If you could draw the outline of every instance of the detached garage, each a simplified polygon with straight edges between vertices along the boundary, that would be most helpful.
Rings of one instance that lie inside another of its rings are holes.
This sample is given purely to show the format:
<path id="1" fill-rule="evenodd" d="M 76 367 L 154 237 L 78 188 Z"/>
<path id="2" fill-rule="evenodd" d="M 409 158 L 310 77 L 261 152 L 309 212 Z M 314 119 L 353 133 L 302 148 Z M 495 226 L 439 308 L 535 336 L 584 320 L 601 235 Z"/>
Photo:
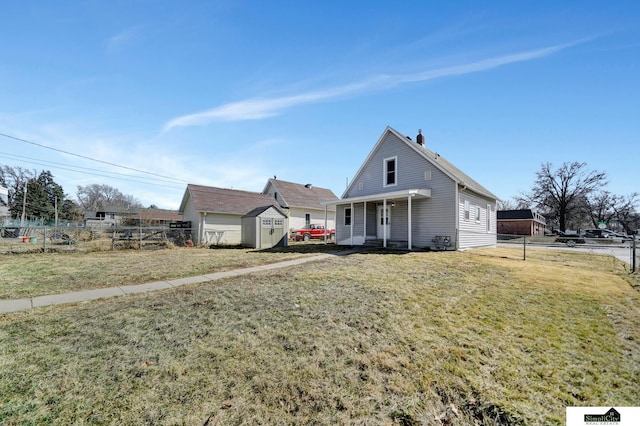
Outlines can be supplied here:
<path id="1" fill-rule="evenodd" d="M 242 235 L 241 244 L 246 247 L 257 248 L 270 248 L 275 246 L 279 246 L 283 247 L 287 246 L 288 236 L 287 231 L 288 227 L 287 220 L 287 216 L 273 205 L 255 208 L 241 218 L 242 226 Z"/>

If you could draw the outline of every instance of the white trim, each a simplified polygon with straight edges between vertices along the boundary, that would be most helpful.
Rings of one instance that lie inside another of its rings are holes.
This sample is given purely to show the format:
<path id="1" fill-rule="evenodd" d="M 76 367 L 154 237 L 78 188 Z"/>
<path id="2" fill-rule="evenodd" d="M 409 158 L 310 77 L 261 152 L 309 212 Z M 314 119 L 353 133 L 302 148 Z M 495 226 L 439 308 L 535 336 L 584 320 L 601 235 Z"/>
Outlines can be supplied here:
<path id="1" fill-rule="evenodd" d="M 412 197 L 408 195 L 407 199 L 408 205 L 408 250 L 412 250 Z"/>
<path id="2" fill-rule="evenodd" d="M 383 160 L 383 188 L 392 187 L 398 185 L 398 159 L 397 154 L 396 156 L 385 158 Z M 388 164 L 393 160 L 394 166 L 393 174 L 394 180 L 393 184 L 388 183 Z"/>
<path id="3" fill-rule="evenodd" d="M 422 188 L 420 189 L 412 189 L 396 191 L 385 193 L 380 193 L 366 196 L 347 198 L 325 202 L 322 204 L 329 205 L 335 205 L 352 203 L 376 201 L 383 199 L 387 199 L 391 200 L 396 199 L 401 199 L 410 196 L 418 198 L 431 198 L 431 189 L 427 188 Z"/>

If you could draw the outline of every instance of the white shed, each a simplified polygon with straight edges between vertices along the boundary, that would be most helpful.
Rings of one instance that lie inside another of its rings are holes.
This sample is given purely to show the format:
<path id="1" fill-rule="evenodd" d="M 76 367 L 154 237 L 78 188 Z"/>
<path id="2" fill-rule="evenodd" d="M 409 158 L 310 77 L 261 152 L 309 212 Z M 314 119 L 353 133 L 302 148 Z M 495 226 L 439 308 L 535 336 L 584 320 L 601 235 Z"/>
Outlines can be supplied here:
<path id="1" fill-rule="evenodd" d="M 287 216 L 274 206 L 270 205 L 256 208 L 245 215 L 241 218 L 242 226 L 241 244 L 246 247 L 259 248 L 270 248 L 276 246 L 287 247 L 288 235 L 288 225 Z"/>

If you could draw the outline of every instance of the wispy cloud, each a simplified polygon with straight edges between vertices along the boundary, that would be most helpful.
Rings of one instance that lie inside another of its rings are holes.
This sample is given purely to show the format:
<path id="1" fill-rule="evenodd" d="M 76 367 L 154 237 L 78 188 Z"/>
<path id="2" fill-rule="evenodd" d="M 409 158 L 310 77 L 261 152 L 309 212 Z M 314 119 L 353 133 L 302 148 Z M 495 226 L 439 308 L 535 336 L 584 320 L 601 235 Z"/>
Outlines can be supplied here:
<path id="1" fill-rule="evenodd" d="M 107 51 L 111 52 L 118 49 L 132 39 L 135 38 L 140 28 L 139 26 L 135 26 L 127 29 L 111 37 L 107 41 Z"/>
<path id="2" fill-rule="evenodd" d="M 424 71 L 419 73 L 391 75 L 382 75 L 359 82 L 323 90 L 319 90 L 288 96 L 268 98 L 255 98 L 226 104 L 201 112 L 180 116 L 170 120 L 164 125 L 163 132 L 178 127 L 205 125 L 215 121 L 232 121 L 257 120 L 279 115 L 286 109 L 296 106 L 335 99 L 367 92 L 385 90 L 404 84 L 420 82 L 451 76 L 461 75 L 484 71 L 514 63 L 528 61 L 548 56 L 581 42 L 573 42 L 486 59 L 468 63 Z"/>

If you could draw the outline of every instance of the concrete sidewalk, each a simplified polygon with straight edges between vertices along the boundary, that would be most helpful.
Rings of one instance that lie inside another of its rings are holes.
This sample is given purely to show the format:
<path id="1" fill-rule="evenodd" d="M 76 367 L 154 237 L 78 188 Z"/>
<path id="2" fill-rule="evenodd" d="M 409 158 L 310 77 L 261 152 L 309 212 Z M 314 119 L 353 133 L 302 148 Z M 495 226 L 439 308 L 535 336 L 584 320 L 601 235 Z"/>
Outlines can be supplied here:
<path id="1" fill-rule="evenodd" d="M 0 300 L 0 313 L 8 313 L 29 310 L 35 308 L 47 306 L 82 302 L 131 294 L 148 292 L 178 287 L 191 284 L 195 284 L 214 281 L 226 278 L 275 269 L 279 269 L 325 259 L 338 255 L 343 255 L 355 252 L 355 249 L 331 254 L 324 254 L 264 265 L 215 273 L 198 276 L 126 286 L 113 287 L 81 291 L 11 300 Z"/>

